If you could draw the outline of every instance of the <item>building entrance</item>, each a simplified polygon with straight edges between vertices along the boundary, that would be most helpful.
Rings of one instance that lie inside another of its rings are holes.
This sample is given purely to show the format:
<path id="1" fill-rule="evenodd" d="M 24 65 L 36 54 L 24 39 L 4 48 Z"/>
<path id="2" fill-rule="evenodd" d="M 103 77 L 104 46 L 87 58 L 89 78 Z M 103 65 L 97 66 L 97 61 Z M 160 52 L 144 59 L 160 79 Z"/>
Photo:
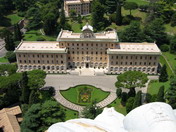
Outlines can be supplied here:
<path id="1" fill-rule="evenodd" d="M 89 63 L 86 63 L 86 68 L 89 68 Z"/>

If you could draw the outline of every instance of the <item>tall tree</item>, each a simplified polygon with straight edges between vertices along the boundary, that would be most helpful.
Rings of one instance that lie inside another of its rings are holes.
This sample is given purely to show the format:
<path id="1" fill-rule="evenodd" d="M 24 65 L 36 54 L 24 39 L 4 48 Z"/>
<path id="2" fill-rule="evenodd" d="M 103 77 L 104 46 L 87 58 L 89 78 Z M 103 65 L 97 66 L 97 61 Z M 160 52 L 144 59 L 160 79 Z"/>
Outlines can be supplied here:
<path id="1" fill-rule="evenodd" d="M 61 27 L 64 28 L 66 19 L 65 16 L 65 12 L 63 7 L 61 8 L 60 21 Z"/>
<path id="2" fill-rule="evenodd" d="M 29 90 L 28 83 L 28 79 L 27 72 L 23 72 L 22 75 L 21 85 L 20 85 L 22 90 L 21 101 L 26 104 L 30 103 L 29 102 L 30 88 Z"/>
<path id="3" fill-rule="evenodd" d="M 171 40 L 170 43 L 170 52 L 172 53 L 176 53 L 176 35 L 174 35 Z"/>
<path id="4" fill-rule="evenodd" d="M 146 41 L 151 42 L 157 41 L 156 42 L 156 43 L 159 47 L 161 44 L 165 44 L 168 43 L 167 33 L 166 35 L 165 30 L 164 24 L 162 19 L 158 18 L 156 18 L 156 19 L 151 22 L 152 23 L 147 24 L 144 28 L 144 32 L 146 39 Z"/>
<path id="5" fill-rule="evenodd" d="M 119 3 L 117 3 L 116 14 L 116 23 L 117 25 L 121 25 L 122 23 L 122 17 L 121 8 L 121 4 Z"/>
<path id="6" fill-rule="evenodd" d="M 91 6 L 92 10 L 91 9 L 92 13 L 91 12 L 92 16 L 92 26 L 96 29 L 94 30 L 99 30 L 103 27 L 104 27 L 105 24 L 103 23 L 105 19 L 104 16 L 105 10 L 104 12 L 104 7 L 101 3 L 97 1 L 93 1 Z"/>
<path id="7" fill-rule="evenodd" d="M 161 102 L 165 102 L 164 95 L 164 88 L 165 90 L 164 86 L 161 86 L 158 92 L 156 101 Z"/>
<path id="8" fill-rule="evenodd" d="M 5 46 L 6 50 L 11 51 L 13 51 L 15 48 L 15 46 L 13 38 L 13 34 L 7 29 L 3 29 L 2 31 L 1 29 L 0 36 L 0 37 L 4 39 L 5 41 Z"/>
<path id="9" fill-rule="evenodd" d="M 55 123 L 60 122 L 65 120 L 65 114 L 63 110 L 57 102 L 55 101 L 48 100 L 42 104 L 33 104 L 25 114 L 23 118 L 23 121 L 21 125 L 21 130 L 24 132 L 31 132 L 33 131 L 42 132 L 46 130 L 47 130 L 48 127 Z"/>
<path id="10" fill-rule="evenodd" d="M 134 97 L 131 97 L 127 100 L 126 105 L 126 112 L 128 113 L 133 109 Z"/>
<path id="11" fill-rule="evenodd" d="M 125 42 L 142 42 L 144 39 L 144 35 L 140 28 L 140 23 L 135 21 L 132 21 L 128 27 L 126 28 L 125 29 L 120 35 L 120 41 Z"/>
<path id="12" fill-rule="evenodd" d="M 171 21 L 171 26 L 176 26 L 176 14 L 175 12 L 172 16 Z"/>
<path id="13" fill-rule="evenodd" d="M 18 24 L 15 24 L 14 27 L 14 40 L 17 41 L 21 41 L 22 37 L 22 32 L 21 34 L 20 28 Z"/>
<path id="14" fill-rule="evenodd" d="M 125 9 L 130 11 L 130 17 L 131 15 L 131 10 L 134 10 L 138 8 L 138 4 L 134 2 L 126 2 L 124 5 L 124 7 Z"/>
<path id="15" fill-rule="evenodd" d="M 167 97 L 168 103 L 173 107 L 171 108 L 176 109 L 176 76 L 175 76 L 171 78 L 170 82 L 170 86 L 166 94 L 166 99 Z"/>
<path id="16" fill-rule="evenodd" d="M 94 119 L 94 118 L 102 112 L 102 108 L 101 110 L 97 105 L 96 107 L 96 102 L 94 102 L 91 104 L 86 106 L 83 111 L 82 114 L 84 118 Z"/>
<path id="17" fill-rule="evenodd" d="M 142 92 L 140 91 L 139 90 L 135 97 L 133 105 L 133 109 L 142 105 Z"/>
<path id="18" fill-rule="evenodd" d="M 134 91 L 136 87 L 140 87 L 140 88 L 145 86 L 145 83 L 148 81 L 147 74 L 143 73 L 139 71 L 128 71 L 124 73 L 117 76 L 117 80 L 116 84 L 115 84 L 117 88 L 121 88 L 134 89 Z"/>
<path id="19" fill-rule="evenodd" d="M 166 68 L 167 70 L 167 68 L 165 64 L 164 64 L 160 71 L 159 80 L 160 82 L 164 82 L 168 81 L 168 76 Z"/>
<path id="20" fill-rule="evenodd" d="M 44 27 L 44 31 L 46 35 L 51 35 L 55 34 L 56 29 L 57 25 L 57 20 L 56 15 L 55 15 L 52 13 L 48 13 L 45 17 L 43 27 Z"/>

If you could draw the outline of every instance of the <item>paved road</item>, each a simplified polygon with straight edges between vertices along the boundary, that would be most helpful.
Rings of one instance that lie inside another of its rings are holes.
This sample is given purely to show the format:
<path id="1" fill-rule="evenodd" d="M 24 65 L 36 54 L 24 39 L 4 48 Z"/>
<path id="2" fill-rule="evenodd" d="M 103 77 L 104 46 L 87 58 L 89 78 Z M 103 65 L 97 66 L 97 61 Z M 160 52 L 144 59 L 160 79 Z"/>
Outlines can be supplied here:
<path id="1" fill-rule="evenodd" d="M 106 91 L 110 92 L 110 95 L 105 99 L 96 105 L 102 108 L 106 106 L 112 102 L 117 98 L 116 94 L 116 90 L 115 83 L 117 81 L 116 76 L 111 75 L 97 76 L 86 76 L 68 75 L 47 75 L 46 80 L 45 78 L 46 83 L 45 86 L 52 86 L 55 88 L 56 92 L 56 93 L 55 97 L 57 101 L 66 107 L 74 110 L 78 111 L 80 115 L 84 107 L 72 103 L 67 100 L 60 94 L 60 90 L 65 90 L 71 87 L 73 87 L 77 85 L 86 84 L 92 85 L 98 88 L 100 88 L 104 91 Z M 144 102 L 145 96 L 146 91 L 147 93 L 147 89 L 149 81 L 148 82 L 145 87 L 141 89 L 137 88 L 136 91 L 141 90 L 144 94 L 142 102 Z M 155 80 L 159 77 L 153 76 L 149 76 L 149 79 Z M 123 89 L 123 91 L 130 91 L 127 89 Z"/>
<path id="2" fill-rule="evenodd" d="M 5 46 L 5 42 L 1 39 L 0 40 L 0 57 L 4 57 L 5 56 L 7 51 L 6 50 L 4 46 Z"/>
<path id="3" fill-rule="evenodd" d="M 116 76 L 109 76 L 111 75 L 105 76 L 84 76 L 68 75 L 47 75 L 46 80 L 45 78 L 46 83 L 45 86 L 51 86 L 55 87 L 56 90 L 65 90 L 69 88 L 77 85 L 86 84 L 92 85 L 96 87 L 100 88 L 104 91 L 110 91 L 115 92 L 116 90 L 116 89 L 115 85 L 114 85 L 117 79 L 116 80 Z"/>

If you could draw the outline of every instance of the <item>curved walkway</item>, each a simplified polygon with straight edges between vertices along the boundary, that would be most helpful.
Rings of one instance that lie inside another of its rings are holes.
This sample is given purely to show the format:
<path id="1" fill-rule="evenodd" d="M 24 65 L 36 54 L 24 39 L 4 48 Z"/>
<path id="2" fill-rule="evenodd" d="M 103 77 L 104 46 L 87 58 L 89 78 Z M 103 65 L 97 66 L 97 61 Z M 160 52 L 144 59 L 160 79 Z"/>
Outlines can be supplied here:
<path id="1" fill-rule="evenodd" d="M 59 103 L 68 108 L 79 112 L 80 115 L 83 110 L 84 108 L 84 106 L 81 106 L 73 103 L 64 98 L 61 94 L 59 90 L 56 92 L 55 98 Z M 102 108 L 106 106 L 115 100 L 117 97 L 115 92 L 110 92 L 109 96 L 102 101 L 98 103 L 97 102 L 97 107 L 98 105 L 101 109 Z"/>

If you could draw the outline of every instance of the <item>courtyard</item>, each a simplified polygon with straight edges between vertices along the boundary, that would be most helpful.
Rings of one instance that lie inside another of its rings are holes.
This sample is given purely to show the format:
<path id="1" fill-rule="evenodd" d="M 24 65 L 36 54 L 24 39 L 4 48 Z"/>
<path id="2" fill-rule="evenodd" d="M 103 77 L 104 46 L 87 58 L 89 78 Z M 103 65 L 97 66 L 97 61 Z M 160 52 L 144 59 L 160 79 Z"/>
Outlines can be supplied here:
<path id="1" fill-rule="evenodd" d="M 93 76 L 81 76 L 77 75 L 59 74 L 48 74 L 45 79 L 46 82 L 45 87 L 49 87 L 50 86 L 54 87 L 56 92 L 55 97 L 55 98 L 59 103 L 68 108 L 79 112 L 80 114 L 84 107 L 85 106 L 78 104 L 80 103 L 75 103 L 76 97 L 75 98 L 74 96 L 72 101 L 72 96 L 74 95 L 79 96 L 75 94 L 75 90 L 74 88 L 80 85 L 86 86 L 87 85 L 95 87 L 105 92 L 109 92 L 109 95 L 108 95 L 101 100 L 101 101 L 97 103 L 97 107 L 98 106 L 101 108 L 108 106 L 108 105 L 113 103 L 113 101 L 118 102 L 116 99 L 117 99 L 115 83 L 117 80 L 117 75 L 111 75 Z M 146 94 L 149 81 L 148 82 L 145 87 L 141 89 L 144 94 L 145 92 Z M 159 78 L 156 76 L 148 76 L 149 80 L 155 80 Z M 123 91 L 127 92 L 129 90 L 127 89 L 123 89 Z M 67 95 L 67 91 L 69 91 L 69 95 Z M 139 90 L 137 87 L 137 91 Z M 98 93 L 101 94 L 101 93 L 102 92 Z M 74 91 L 73 93 L 71 92 Z M 62 93 L 65 92 L 64 94 Z"/>

